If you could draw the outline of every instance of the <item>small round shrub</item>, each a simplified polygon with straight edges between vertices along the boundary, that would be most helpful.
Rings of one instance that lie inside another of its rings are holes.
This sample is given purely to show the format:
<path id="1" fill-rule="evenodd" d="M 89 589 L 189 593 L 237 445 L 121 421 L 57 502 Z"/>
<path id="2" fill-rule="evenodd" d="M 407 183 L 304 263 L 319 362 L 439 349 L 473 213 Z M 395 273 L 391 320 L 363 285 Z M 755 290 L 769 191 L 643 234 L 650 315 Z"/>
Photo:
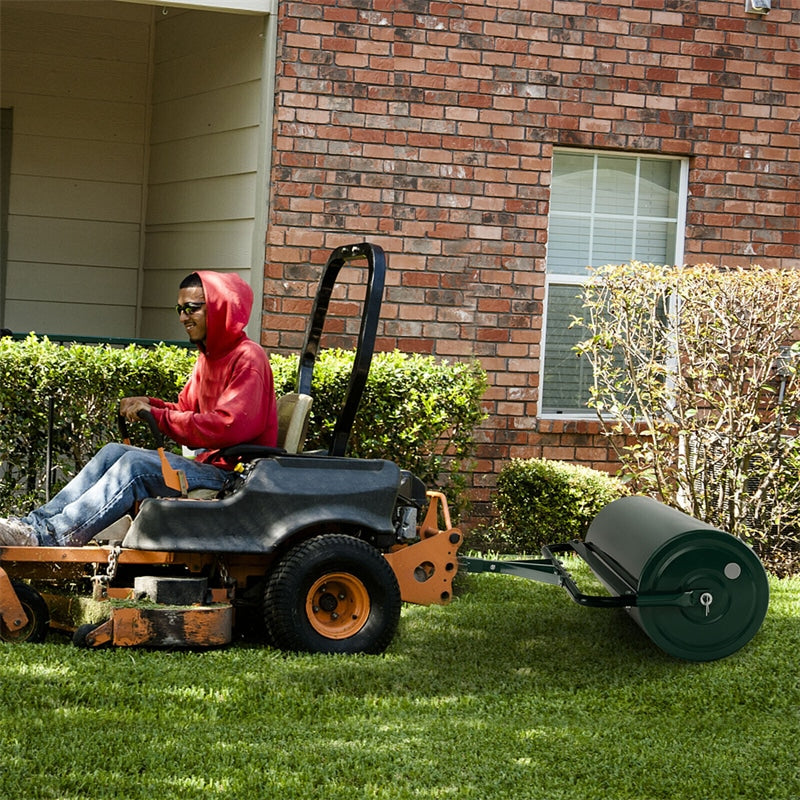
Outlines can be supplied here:
<path id="1" fill-rule="evenodd" d="M 590 523 L 602 507 L 627 493 L 624 483 L 610 474 L 579 465 L 544 459 L 514 459 L 502 468 L 497 481 L 495 505 L 500 518 L 494 533 L 497 540 L 512 553 L 538 553 L 542 546 L 584 537 Z"/>

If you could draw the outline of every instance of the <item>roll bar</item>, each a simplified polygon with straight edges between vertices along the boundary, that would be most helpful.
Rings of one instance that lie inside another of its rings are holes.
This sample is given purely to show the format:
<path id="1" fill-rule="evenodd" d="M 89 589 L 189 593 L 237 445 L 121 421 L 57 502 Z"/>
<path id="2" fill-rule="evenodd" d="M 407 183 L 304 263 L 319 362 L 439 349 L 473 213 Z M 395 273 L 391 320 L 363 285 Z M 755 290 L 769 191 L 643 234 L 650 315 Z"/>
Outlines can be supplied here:
<path id="1" fill-rule="evenodd" d="M 346 264 L 357 259 L 367 259 L 367 289 L 362 308 L 361 321 L 352 370 L 343 405 L 336 422 L 328 455 L 333 456 L 344 456 L 349 438 L 366 383 L 372 360 L 385 283 L 386 259 L 383 249 L 378 246 L 365 242 L 358 244 L 340 246 L 331 253 L 322 274 L 312 310 L 300 359 L 297 380 L 297 391 L 302 394 L 311 394 L 312 377 L 331 297 L 341 268 Z"/>

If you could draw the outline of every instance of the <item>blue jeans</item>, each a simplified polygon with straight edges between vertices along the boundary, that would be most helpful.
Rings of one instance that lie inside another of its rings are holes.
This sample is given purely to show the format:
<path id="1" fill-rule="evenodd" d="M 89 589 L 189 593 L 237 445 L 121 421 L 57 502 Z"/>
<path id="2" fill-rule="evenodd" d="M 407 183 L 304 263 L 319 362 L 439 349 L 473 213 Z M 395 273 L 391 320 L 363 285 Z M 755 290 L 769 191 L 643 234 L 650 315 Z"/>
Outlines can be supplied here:
<path id="1" fill-rule="evenodd" d="M 70 482 L 45 505 L 33 511 L 21 520 L 33 527 L 42 546 L 82 546 L 105 528 L 131 511 L 135 503 L 149 497 L 174 497 L 180 495 L 163 483 L 159 453 L 152 451 L 112 442 L 103 447 Z M 222 489 L 230 473 L 211 465 L 205 464 L 171 454 L 166 455 L 173 468 L 185 470 L 189 490 L 199 488 Z"/>

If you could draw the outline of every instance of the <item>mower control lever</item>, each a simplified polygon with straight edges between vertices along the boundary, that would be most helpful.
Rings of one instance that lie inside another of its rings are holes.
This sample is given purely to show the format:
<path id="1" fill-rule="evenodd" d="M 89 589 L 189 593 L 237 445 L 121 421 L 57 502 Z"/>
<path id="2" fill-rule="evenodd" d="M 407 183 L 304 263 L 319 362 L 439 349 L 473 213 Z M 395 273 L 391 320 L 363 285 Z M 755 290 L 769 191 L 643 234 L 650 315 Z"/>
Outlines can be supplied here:
<path id="1" fill-rule="evenodd" d="M 136 414 L 141 420 L 147 423 L 153 436 L 160 459 L 163 479 L 167 486 L 179 492 L 183 498 L 188 495 L 188 488 L 185 471 L 174 469 L 168 462 L 164 449 L 164 435 L 160 430 L 152 413 L 143 409 Z M 126 419 L 121 413 L 118 417 L 118 424 L 123 442 L 128 445 L 131 443 Z"/>
<path id="2" fill-rule="evenodd" d="M 160 430 L 153 414 L 146 410 L 142 409 L 136 414 L 140 419 L 147 423 L 149 427 L 157 447 L 163 447 L 164 443 L 164 435 Z"/>
<path id="3" fill-rule="evenodd" d="M 147 422 L 157 448 L 163 447 L 164 441 L 164 437 L 157 424 L 155 418 L 151 412 L 141 409 L 137 415 L 142 421 Z M 121 437 L 124 443 L 130 444 L 130 436 L 126 417 L 120 413 L 118 416 L 118 425 Z"/>

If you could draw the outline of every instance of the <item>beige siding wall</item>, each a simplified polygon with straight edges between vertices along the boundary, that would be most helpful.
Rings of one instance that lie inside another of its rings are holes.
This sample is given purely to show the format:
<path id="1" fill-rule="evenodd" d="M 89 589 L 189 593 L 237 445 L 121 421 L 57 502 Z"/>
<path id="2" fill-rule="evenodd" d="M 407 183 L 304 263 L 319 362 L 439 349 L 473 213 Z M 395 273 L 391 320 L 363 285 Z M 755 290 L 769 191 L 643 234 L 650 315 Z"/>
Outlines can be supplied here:
<path id="1" fill-rule="evenodd" d="M 180 278 L 196 269 L 235 270 L 249 280 L 256 209 L 265 17 L 170 9 L 157 17 L 148 201 L 146 220 L 145 278 L 142 305 L 142 331 L 144 336 L 174 338 L 180 333 L 174 313 L 164 306 L 172 303 Z"/>
<path id="2" fill-rule="evenodd" d="M 267 146 L 261 131 L 265 17 L 113 2 L 2 0 L 1 106 L 13 108 L 13 142 L 10 185 L 8 255 L 4 326 L 20 332 L 176 339 L 184 338 L 172 311 L 178 282 L 185 274 L 199 268 L 236 270 L 248 279 L 253 262 L 263 262 L 263 232 L 260 253 L 254 255 L 255 224 L 263 225 L 263 214 L 257 213 L 259 152 Z"/>
<path id="3" fill-rule="evenodd" d="M 152 8 L 117 3 L 17 2 L 4 0 L 0 105 L 13 108 L 13 142 L 11 168 L 5 326 L 17 331 L 124 336 L 135 336 L 143 187 L 146 165 L 147 111 Z"/>

